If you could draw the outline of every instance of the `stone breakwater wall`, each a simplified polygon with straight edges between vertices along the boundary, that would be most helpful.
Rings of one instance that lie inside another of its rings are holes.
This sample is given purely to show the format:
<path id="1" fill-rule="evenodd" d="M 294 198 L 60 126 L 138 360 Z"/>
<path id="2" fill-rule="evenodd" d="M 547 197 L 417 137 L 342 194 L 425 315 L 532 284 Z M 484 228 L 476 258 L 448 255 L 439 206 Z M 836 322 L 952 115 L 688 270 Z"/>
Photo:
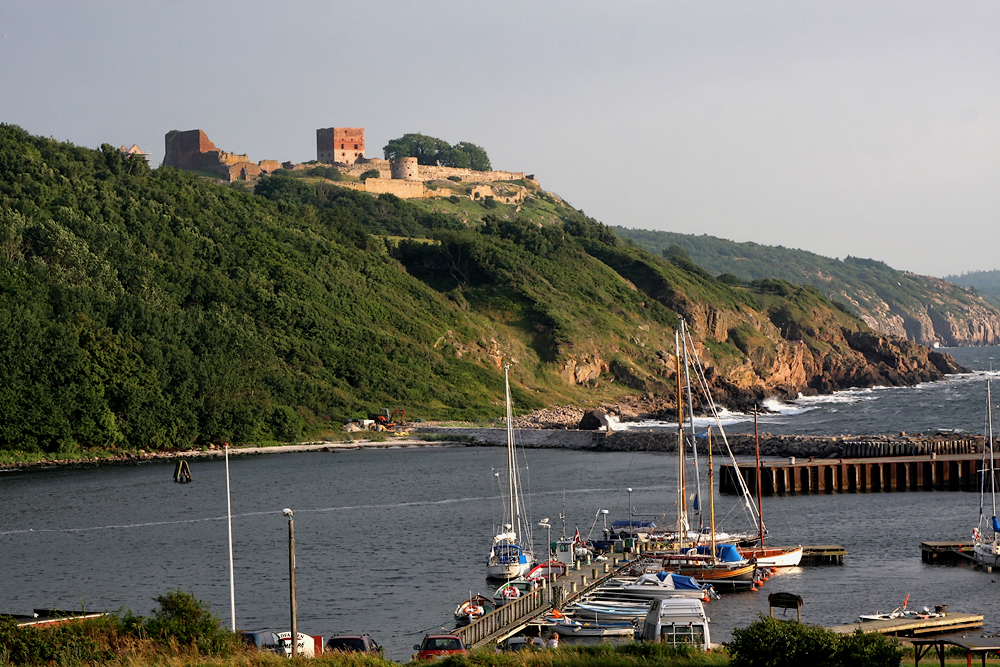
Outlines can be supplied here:
<path id="1" fill-rule="evenodd" d="M 969 454 L 982 452 L 984 438 L 975 436 L 951 437 L 947 438 L 911 436 L 835 436 L 831 437 L 813 436 L 760 434 L 761 455 L 766 457 L 839 458 L 850 458 L 939 454 Z M 653 431 L 619 431 L 606 434 L 601 433 L 602 438 L 597 440 L 597 448 L 607 451 L 676 451 L 677 432 Z M 754 435 L 735 434 L 727 436 L 730 446 L 735 455 L 755 455 Z M 714 453 L 723 451 L 721 438 L 714 436 Z M 698 451 L 707 453 L 707 441 L 698 440 Z"/>
<path id="2" fill-rule="evenodd" d="M 520 429 L 515 431 L 515 440 L 518 445 L 531 448 L 562 448 L 593 449 L 606 435 L 602 432 L 574 430 Z M 414 435 L 442 435 L 463 436 L 471 439 L 471 443 L 478 445 L 507 446 L 507 432 L 505 428 L 420 427 L 409 431 Z"/>

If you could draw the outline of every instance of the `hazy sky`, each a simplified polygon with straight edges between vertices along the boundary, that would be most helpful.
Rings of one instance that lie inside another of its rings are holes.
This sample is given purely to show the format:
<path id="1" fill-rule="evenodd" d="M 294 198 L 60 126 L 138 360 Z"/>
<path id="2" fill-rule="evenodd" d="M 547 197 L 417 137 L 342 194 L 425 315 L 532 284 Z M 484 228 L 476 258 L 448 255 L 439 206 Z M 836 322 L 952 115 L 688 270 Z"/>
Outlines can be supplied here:
<path id="1" fill-rule="evenodd" d="M 1000 267 L 1000 2 L 845 1 L 531 2 L 202 2 L 1 0 L 0 13 L 0 121 L 87 147 L 138 143 L 160 165 L 166 131 L 201 128 L 221 149 L 263 159 L 304 161 L 315 158 L 315 129 L 332 126 L 364 126 L 369 157 L 380 157 L 385 142 L 408 132 L 422 132 L 453 142 L 470 141 L 486 148 L 496 169 L 534 172 L 544 186 L 604 223 L 699 234 L 806 249 L 825 255 L 874 257 L 902 269 L 937 275 Z"/>

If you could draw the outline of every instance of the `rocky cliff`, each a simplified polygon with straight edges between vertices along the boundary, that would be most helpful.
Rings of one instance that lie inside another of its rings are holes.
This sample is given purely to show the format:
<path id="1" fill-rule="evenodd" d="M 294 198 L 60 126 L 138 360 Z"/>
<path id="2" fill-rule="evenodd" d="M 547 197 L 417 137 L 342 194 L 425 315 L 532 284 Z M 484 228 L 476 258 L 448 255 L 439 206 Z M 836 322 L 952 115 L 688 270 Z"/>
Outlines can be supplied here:
<path id="1" fill-rule="evenodd" d="M 806 251 L 747 243 L 738 243 L 719 238 L 615 227 L 616 232 L 655 253 L 673 256 L 680 252 L 713 275 L 726 275 L 731 279 L 750 281 L 765 279 L 781 279 L 797 284 L 810 284 L 835 301 L 841 302 L 877 332 L 905 338 L 924 345 L 963 346 L 1000 344 L 1000 309 L 969 288 L 936 278 L 896 270 L 880 261 L 851 257 L 841 260 L 825 257 Z"/>

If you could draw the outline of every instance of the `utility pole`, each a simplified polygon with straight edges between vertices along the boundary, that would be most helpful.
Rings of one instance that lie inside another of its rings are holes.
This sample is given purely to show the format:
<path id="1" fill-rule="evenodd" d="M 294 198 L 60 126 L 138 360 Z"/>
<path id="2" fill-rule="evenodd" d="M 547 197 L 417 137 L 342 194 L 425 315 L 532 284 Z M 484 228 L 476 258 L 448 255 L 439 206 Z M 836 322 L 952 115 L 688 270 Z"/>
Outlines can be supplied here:
<path id="1" fill-rule="evenodd" d="M 293 513 L 291 509 L 287 508 L 283 510 L 283 514 L 288 517 L 289 539 L 289 562 L 290 584 L 291 641 L 291 657 L 295 659 L 298 655 L 297 640 L 297 612 L 296 595 L 295 572 L 295 557 L 294 524 Z"/>

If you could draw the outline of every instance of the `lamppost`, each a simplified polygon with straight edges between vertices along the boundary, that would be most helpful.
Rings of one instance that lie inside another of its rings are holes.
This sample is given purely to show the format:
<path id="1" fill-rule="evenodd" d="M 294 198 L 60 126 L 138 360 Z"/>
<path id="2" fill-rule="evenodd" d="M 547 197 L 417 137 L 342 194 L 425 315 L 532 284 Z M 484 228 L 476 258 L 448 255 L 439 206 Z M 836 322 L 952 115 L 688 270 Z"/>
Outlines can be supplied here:
<path id="1" fill-rule="evenodd" d="M 295 572 L 295 552 L 293 511 L 289 508 L 285 508 L 282 513 L 288 517 L 289 541 L 289 562 L 290 584 L 291 641 L 291 657 L 295 659 L 298 655 L 297 643 L 297 616 L 296 595 Z"/>
<path id="2" fill-rule="evenodd" d="M 628 486 L 627 491 L 629 495 L 629 538 L 634 540 L 634 534 L 632 522 L 632 507 L 631 496 L 633 489 Z"/>
<path id="3" fill-rule="evenodd" d="M 546 552 L 547 550 L 547 561 L 551 559 L 551 525 L 548 518 L 544 518 L 538 525 L 546 529 L 547 533 Z M 551 604 L 552 598 L 552 569 L 549 565 L 547 570 L 548 588 L 548 593 L 549 601 Z"/>
<path id="4" fill-rule="evenodd" d="M 607 519 L 609 512 L 609 510 L 605 509 L 601 509 L 600 511 L 603 516 L 604 520 L 604 524 L 605 534 L 607 534 Z"/>

